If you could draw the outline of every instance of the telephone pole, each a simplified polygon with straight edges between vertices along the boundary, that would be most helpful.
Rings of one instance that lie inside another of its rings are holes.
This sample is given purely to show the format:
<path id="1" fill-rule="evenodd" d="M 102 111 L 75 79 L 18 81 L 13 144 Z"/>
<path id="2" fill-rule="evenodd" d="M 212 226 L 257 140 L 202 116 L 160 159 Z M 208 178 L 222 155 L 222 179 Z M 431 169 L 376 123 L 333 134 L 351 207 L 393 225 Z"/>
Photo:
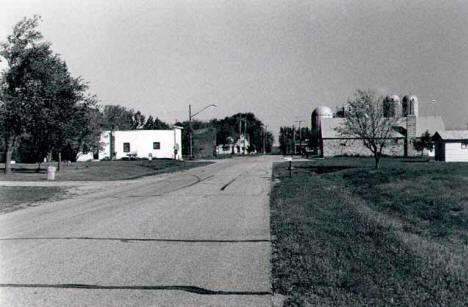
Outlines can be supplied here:
<path id="1" fill-rule="evenodd" d="M 268 125 L 264 125 L 266 126 L 263 126 L 262 135 L 263 151 L 263 154 L 267 153 L 266 152 L 266 143 L 267 131 Z"/>
<path id="2" fill-rule="evenodd" d="M 298 123 L 299 129 L 299 145 L 301 146 L 299 146 L 301 153 L 302 151 L 302 138 L 301 123 L 305 121 L 303 120 L 298 120 L 294 122 Z M 296 146 L 295 148 L 295 154 L 296 152 Z M 294 145 L 295 147 L 295 142 Z"/>
<path id="3" fill-rule="evenodd" d="M 193 114 L 192 115 L 192 111 L 191 104 L 189 104 L 189 139 L 190 155 L 190 159 L 193 159 L 193 139 L 192 122 L 192 118 L 194 117 L 203 111 L 210 107 L 216 107 L 216 105 L 215 104 L 211 104 L 206 106 L 199 111 Z"/>

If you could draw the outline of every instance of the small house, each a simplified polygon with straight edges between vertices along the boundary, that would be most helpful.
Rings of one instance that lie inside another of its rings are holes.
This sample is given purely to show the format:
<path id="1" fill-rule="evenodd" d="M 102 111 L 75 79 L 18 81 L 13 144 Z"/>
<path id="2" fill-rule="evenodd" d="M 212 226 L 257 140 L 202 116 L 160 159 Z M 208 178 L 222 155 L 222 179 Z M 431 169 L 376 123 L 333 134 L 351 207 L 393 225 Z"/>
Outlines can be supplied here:
<path id="1" fill-rule="evenodd" d="M 250 146 L 250 143 L 247 137 L 243 134 L 241 134 L 239 138 L 235 141 L 232 137 L 228 137 L 227 139 L 227 143 L 225 144 L 221 144 L 216 147 L 216 154 L 218 155 L 231 154 L 238 154 L 236 155 L 246 154 L 250 152 L 248 150 Z"/>
<path id="2" fill-rule="evenodd" d="M 468 130 L 442 130 L 435 133 L 433 137 L 435 148 L 435 161 L 456 162 L 468 162 Z"/>

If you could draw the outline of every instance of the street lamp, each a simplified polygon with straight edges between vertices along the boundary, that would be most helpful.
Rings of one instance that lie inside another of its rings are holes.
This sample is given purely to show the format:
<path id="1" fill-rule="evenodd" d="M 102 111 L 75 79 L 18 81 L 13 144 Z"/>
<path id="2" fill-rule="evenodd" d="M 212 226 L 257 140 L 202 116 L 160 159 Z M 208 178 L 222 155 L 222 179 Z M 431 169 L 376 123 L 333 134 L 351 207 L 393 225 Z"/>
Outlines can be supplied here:
<path id="1" fill-rule="evenodd" d="M 189 139 L 190 155 L 190 159 L 193 159 L 193 145 L 192 126 L 192 118 L 194 118 L 194 117 L 210 107 L 218 107 L 214 104 L 211 104 L 206 106 L 199 111 L 193 114 L 192 115 L 191 104 L 189 104 Z"/>

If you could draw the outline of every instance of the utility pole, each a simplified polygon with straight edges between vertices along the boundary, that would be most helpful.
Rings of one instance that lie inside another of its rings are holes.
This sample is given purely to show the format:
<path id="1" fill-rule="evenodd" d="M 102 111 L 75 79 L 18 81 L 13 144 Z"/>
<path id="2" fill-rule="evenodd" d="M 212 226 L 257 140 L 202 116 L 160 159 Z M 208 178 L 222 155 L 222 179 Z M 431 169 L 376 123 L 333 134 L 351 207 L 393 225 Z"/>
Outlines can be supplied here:
<path id="1" fill-rule="evenodd" d="M 266 126 L 263 126 L 262 134 L 263 148 L 263 154 L 267 153 L 266 152 L 266 134 L 268 125 L 264 125 Z"/>
<path id="2" fill-rule="evenodd" d="M 192 145 L 193 147 L 192 140 L 192 119 L 191 108 L 191 104 L 189 104 L 189 139 L 190 155 L 189 159 L 193 159 L 193 150 Z"/>
<path id="3" fill-rule="evenodd" d="M 216 107 L 216 105 L 215 104 L 211 104 L 207 106 L 206 106 L 199 111 L 193 114 L 192 113 L 191 104 L 189 104 L 189 139 L 190 155 L 190 159 L 193 159 L 193 139 L 192 122 L 192 118 L 194 117 L 203 111 L 210 107 Z"/>
<path id="4" fill-rule="evenodd" d="M 299 139 L 300 147 L 299 147 L 301 151 L 302 154 L 302 138 L 301 123 L 305 121 L 303 120 L 296 120 L 298 121 L 294 121 L 298 123 L 299 127 L 299 136 L 300 134 Z M 295 151 L 296 153 L 296 148 Z"/>
<path id="5" fill-rule="evenodd" d="M 247 149 L 246 146 L 247 129 L 247 118 L 245 118 L 244 121 L 244 138 L 243 142 L 244 154 L 245 154 Z"/>
<path id="6" fill-rule="evenodd" d="M 296 154 L 295 138 L 295 127 L 293 124 L 293 153 Z"/>

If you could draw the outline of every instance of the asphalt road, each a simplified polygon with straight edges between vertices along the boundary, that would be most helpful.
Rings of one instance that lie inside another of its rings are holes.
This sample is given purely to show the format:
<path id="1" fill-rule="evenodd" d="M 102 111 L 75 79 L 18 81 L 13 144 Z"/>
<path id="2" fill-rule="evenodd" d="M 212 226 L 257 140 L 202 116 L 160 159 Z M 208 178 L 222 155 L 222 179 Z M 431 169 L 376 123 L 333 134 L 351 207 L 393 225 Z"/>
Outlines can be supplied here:
<path id="1" fill-rule="evenodd" d="M 279 157 L 266 156 L 220 160 L 214 164 L 178 173 L 149 177 L 112 185 L 102 184 L 103 189 L 70 199 L 0 215 L 0 306 L 263 306 L 271 306 L 275 298 L 271 295 L 270 240 L 268 194 L 270 188 L 272 161 L 279 161 Z"/>

